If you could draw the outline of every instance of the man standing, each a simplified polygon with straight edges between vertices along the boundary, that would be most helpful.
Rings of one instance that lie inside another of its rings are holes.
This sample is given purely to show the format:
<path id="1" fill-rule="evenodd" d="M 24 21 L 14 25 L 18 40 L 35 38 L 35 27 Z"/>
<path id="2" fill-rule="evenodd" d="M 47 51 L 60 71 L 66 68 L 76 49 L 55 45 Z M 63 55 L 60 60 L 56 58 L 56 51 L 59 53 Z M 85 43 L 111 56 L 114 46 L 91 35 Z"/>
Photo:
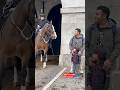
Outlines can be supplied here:
<path id="1" fill-rule="evenodd" d="M 72 60 L 71 72 L 75 73 L 77 75 L 81 74 L 80 73 L 80 67 L 81 55 L 83 54 L 84 46 L 84 41 L 83 34 L 81 34 L 81 30 L 78 28 L 76 28 L 75 31 L 74 35 L 70 41 L 69 43 L 69 47 L 71 51 L 72 55 L 71 62 Z"/>
<path id="2" fill-rule="evenodd" d="M 104 6 L 99 6 L 98 8 L 97 6 L 95 18 L 95 23 L 90 26 L 91 27 L 87 29 L 86 34 L 86 60 L 90 60 L 91 56 L 95 50 L 99 49 L 100 50 L 104 51 L 106 53 L 105 58 L 106 56 L 106 60 L 103 63 L 103 68 L 106 72 L 106 78 L 105 83 L 106 83 L 103 90 L 108 90 L 109 84 L 109 75 L 110 75 L 109 73 L 111 69 L 113 64 L 116 59 L 120 54 L 120 32 L 119 32 L 117 27 L 116 26 L 116 22 L 112 19 L 109 18 L 110 14 L 110 11 L 108 7 Z M 86 62 L 89 67 L 89 62 L 91 61 L 86 61 Z M 88 79 L 87 84 L 90 84 Z M 89 74 L 86 76 L 89 77 Z M 97 89 L 95 90 L 99 90 L 101 89 Z"/>

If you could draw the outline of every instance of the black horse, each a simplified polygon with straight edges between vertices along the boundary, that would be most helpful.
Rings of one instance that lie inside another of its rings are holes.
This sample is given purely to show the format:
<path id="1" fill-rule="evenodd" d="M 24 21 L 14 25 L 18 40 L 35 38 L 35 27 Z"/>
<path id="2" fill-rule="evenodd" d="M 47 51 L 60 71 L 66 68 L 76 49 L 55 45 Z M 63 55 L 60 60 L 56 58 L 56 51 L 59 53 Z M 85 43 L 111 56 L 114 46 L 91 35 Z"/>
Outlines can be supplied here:
<path id="1" fill-rule="evenodd" d="M 7 60 L 10 58 L 13 58 L 9 60 L 13 60 L 10 62 L 14 62 L 14 76 L 15 74 L 14 81 L 15 83 L 19 82 L 18 79 L 18 71 L 15 64 L 16 60 L 17 60 L 16 57 L 20 59 L 21 63 L 21 69 L 20 73 L 22 73 L 19 75 L 21 79 L 20 79 L 21 81 L 20 82 L 21 86 L 25 86 L 27 82 L 28 84 L 29 82 L 30 75 L 29 66 L 30 60 L 33 55 L 32 55 L 34 51 L 34 45 L 33 41 L 34 31 L 34 14 L 35 8 L 34 4 L 35 0 L 21 0 L 15 9 L 8 18 L 3 26 L 0 31 L 0 90 L 2 89 L 2 81 L 4 74 L 4 67 L 6 67 L 7 66 L 6 61 Z M 28 28 L 29 25 L 32 28 Z"/>

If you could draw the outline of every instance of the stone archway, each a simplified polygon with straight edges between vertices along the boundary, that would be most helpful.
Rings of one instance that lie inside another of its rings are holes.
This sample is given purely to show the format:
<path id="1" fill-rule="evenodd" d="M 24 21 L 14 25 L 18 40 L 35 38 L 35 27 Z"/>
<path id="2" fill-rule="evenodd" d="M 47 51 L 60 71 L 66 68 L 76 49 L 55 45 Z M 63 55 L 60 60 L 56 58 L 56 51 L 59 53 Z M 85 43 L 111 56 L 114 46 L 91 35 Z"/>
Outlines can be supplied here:
<path id="1" fill-rule="evenodd" d="M 43 14 L 44 13 L 46 17 L 47 17 L 51 9 L 55 6 L 59 4 L 61 4 L 61 0 L 36 0 L 35 2 L 36 10 L 37 8 L 37 13 L 38 15 L 41 14 L 41 10 L 41 9 L 45 9 L 43 11 L 45 12 L 42 12 Z M 44 4 L 44 5 L 43 6 L 43 4 Z"/>
<path id="2" fill-rule="evenodd" d="M 48 19 L 49 20 L 53 20 L 53 23 L 55 27 L 56 31 L 59 36 L 57 40 L 54 43 L 55 47 L 54 45 L 55 51 L 56 53 L 54 54 L 60 55 L 59 58 L 59 65 L 64 66 L 70 66 L 70 57 L 69 42 L 71 38 L 73 35 L 72 33 L 75 28 L 80 28 L 85 35 L 85 1 L 83 0 L 73 0 L 75 1 L 71 0 L 44 0 L 44 10 L 45 8 L 44 13 Z M 43 0 L 36 0 L 37 2 L 36 1 L 37 9 L 38 9 L 37 14 L 40 14 L 40 9 L 41 9 L 43 5 L 42 5 L 43 3 L 42 2 Z M 57 15 L 57 9 L 59 12 L 58 18 L 59 17 L 58 19 L 56 14 L 55 16 L 54 13 L 55 15 L 55 11 Z M 60 9 L 60 4 L 63 7 L 61 8 Z"/>
<path id="3" fill-rule="evenodd" d="M 63 7 L 61 6 L 63 5 L 59 4 L 55 6 L 50 10 L 50 12 L 48 14 L 47 18 L 50 22 L 52 19 L 52 22 L 58 37 L 57 38 L 57 39 L 52 41 L 52 44 L 54 55 L 60 55 L 60 51 L 61 39 L 61 24 L 62 16 L 60 12 L 60 9 Z M 50 50 L 48 53 L 51 54 Z"/>
<path id="4" fill-rule="evenodd" d="M 41 15 L 39 14 L 44 13 L 46 17 L 50 22 L 51 19 L 54 26 L 56 32 L 58 36 L 58 38 L 51 43 L 55 43 L 53 44 L 52 44 L 54 53 L 55 55 L 59 55 L 60 53 L 61 38 L 61 22 L 62 16 L 60 12 L 60 11 L 62 7 L 61 0 L 36 0 L 36 3 L 35 3 L 37 11 L 37 15 Z M 52 53 L 51 49 L 49 49 L 48 54 L 51 55 Z M 41 13 L 41 8 L 42 9 L 45 9 L 43 10 L 42 11 Z"/>

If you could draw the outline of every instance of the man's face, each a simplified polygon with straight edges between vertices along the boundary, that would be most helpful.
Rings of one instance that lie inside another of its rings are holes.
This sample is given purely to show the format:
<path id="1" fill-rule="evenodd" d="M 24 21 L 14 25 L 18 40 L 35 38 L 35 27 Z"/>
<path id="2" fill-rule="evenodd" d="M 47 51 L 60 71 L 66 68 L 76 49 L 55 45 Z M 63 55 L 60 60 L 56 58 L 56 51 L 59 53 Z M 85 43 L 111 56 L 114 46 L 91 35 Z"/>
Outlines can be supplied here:
<path id="1" fill-rule="evenodd" d="M 39 17 L 40 20 L 44 20 L 45 18 L 42 16 Z"/>
<path id="2" fill-rule="evenodd" d="M 79 33 L 76 29 L 74 33 L 75 36 L 80 34 L 80 31 Z"/>
<path id="3" fill-rule="evenodd" d="M 99 23 L 106 19 L 106 15 L 104 14 L 102 10 L 96 10 L 95 21 L 97 23 Z"/>
<path id="4" fill-rule="evenodd" d="M 99 59 L 97 54 L 93 54 L 92 57 L 94 60 L 98 60 Z"/>

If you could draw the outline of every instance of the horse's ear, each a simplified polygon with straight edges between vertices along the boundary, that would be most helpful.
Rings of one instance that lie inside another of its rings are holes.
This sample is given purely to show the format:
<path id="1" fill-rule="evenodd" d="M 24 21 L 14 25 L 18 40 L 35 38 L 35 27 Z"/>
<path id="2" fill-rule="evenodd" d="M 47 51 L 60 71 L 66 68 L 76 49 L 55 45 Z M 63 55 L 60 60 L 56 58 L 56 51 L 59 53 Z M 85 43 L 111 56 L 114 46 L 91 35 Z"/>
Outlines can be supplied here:
<path id="1" fill-rule="evenodd" d="M 50 24 L 52 24 L 52 20 L 51 19 Z"/>
<path id="2" fill-rule="evenodd" d="M 30 5 L 31 3 L 34 4 L 35 2 L 35 0 L 26 0 Z"/>
<path id="3" fill-rule="evenodd" d="M 29 4 L 32 0 L 27 0 Z"/>

